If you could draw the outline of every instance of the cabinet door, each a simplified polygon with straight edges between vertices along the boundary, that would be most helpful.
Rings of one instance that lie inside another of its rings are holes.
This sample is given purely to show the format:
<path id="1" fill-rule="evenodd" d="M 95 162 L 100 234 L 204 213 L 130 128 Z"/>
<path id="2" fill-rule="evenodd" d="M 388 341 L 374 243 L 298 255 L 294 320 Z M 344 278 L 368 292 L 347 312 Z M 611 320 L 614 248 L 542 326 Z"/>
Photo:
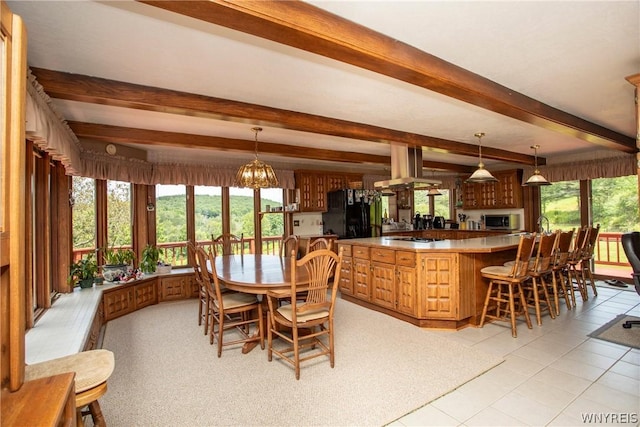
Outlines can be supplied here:
<path id="1" fill-rule="evenodd" d="M 353 261 L 353 281 L 355 297 L 368 301 L 370 300 L 370 286 L 369 282 L 370 278 L 370 261 L 362 259 L 354 258 Z"/>
<path id="2" fill-rule="evenodd" d="M 155 280 L 151 280 L 146 283 L 143 283 L 136 285 L 135 290 L 136 310 L 150 305 L 156 304 L 158 300 L 157 297 L 157 285 Z"/>
<path id="3" fill-rule="evenodd" d="M 396 308 L 398 312 L 414 316 L 417 314 L 417 302 L 416 271 L 414 267 L 397 266 L 397 278 L 396 297 L 397 301 Z"/>
<path id="4" fill-rule="evenodd" d="M 160 281 L 160 301 L 167 301 L 180 299 L 184 299 L 187 295 L 186 288 L 187 286 L 186 281 L 184 276 L 177 277 L 162 277 Z"/>
<path id="5" fill-rule="evenodd" d="M 295 174 L 296 186 L 299 190 L 300 194 L 300 212 L 322 212 L 326 210 L 326 181 L 324 175 L 318 174 L 300 172 Z"/>
<path id="6" fill-rule="evenodd" d="M 352 273 L 352 257 L 343 257 L 342 262 L 340 266 L 340 274 L 339 289 L 343 294 L 352 295 L 354 294 L 353 286 Z"/>
<path id="7" fill-rule="evenodd" d="M 479 184 L 480 194 L 480 199 L 478 203 L 479 208 L 497 208 L 497 186 L 495 182 L 486 182 Z"/>
<path id="8" fill-rule="evenodd" d="M 422 282 L 420 292 L 422 292 L 424 316 L 431 318 L 439 318 L 455 320 L 457 315 L 458 293 L 458 279 L 457 254 L 430 254 L 421 256 Z"/>
<path id="9" fill-rule="evenodd" d="M 371 279 L 372 301 L 373 302 L 383 307 L 395 309 L 396 301 L 395 289 L 396 283 L 395 265 L 375 262 L 371 262 Z"/>
<path id="10" fill-rule="evenodd" d="M 324 175 L 315 175 L 315 185 L 314 200 L 315 210 L 317 211 L 326 212 L 327 198 L 326 180 Z"/>
<path id="11" fill-rule="evenodd" d="M 523 207 L 522 187 L 521 182 L 522 177 L 520 172 L 518 170 L 514 171 L 510 171 L 496 176 L 499 180 L 498 185 L 498 201 L 499 207 L 506 208 L 519 208 Z"/>
<path id="12" fill-rule="evenodd" d="M 128 287 L 103 294 L 104 312 L 105 322 L 129 313 L 135 310 L 135 302 L 133 288 L 131 287 Z"/>
<path id="13" fill-rule="evenodd" d="M 464 183 L 462 188 L 463 194 L 463 208 L 470 209 L 477 208 L 479 203 L 479 198 L 476 192 L 476 184 L 470 183 Z"/>
<path id="14" fill-rule="evenodd" d="M 326 191 L 329 192 L 333 191 L 340 190 L 347 188 L 348 182 L 346 176 L 342 175 L 330 175 L 326 177 Z"/>

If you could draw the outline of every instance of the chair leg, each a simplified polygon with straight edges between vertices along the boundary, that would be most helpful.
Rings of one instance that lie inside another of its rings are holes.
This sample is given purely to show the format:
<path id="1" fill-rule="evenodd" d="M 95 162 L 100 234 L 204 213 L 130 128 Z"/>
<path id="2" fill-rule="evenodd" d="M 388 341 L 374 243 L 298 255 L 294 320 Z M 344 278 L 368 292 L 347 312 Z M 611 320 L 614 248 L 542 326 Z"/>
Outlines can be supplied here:
<path id="1" fill-rule="evenodd" d="M 221 312 L 219 315 L 219 323 L 218 321 L 219 326 L 217 340 L 217 355 L 220 359 L 222 352 L 224 328 L 224 316 Z"/>
<path id="2" fill-rule="evenodd" d="M 294 355 L 294 364 L 296 380 L 299 380 L 300 376 L 300 355 L 298 330 L 297 326 L 294 325 L 292 328 L 293 345 Z"/>
<path id="3" fill-rule="evenodd" d="M 522 306 L 522 310 L 524 314 L 525 320 L 528 328 L 532 330 L 532 323 L 529 314 L 526 299 L 524 293 L 524 292 L 520 283 L 515 284 L 517 285 L 518 291 L 517 291 L 520 296 L 520 301 Z"/>
<path id="4" fill-rule="evenodd" d="M 513 288 L 512 286 L 508 286 L 509 300 L 509 306 L 511 325 L 512 332 L 512 336 L 515 338 L 517 337 L 516 320 L 516 316 L 515 305 L 514 301 Z"/>
<path id="5" fill-rule="evenodd" d="M 559 299 L 558 286 L 555 272 L 552 271 L 551 275 L 552 283 L 551 287 L 553 295 L 554 302 L 555 308 L 555 313 L 559 315 Z"/>
<path id="6" fill-rule="evenodd" d="M 494 283 L 491 279 L 489 285 L 485 299 L 485 301 L 480 321 L 479 327 L 483 327 L 490 299 L 491 294 L 493 287 Z"/>
<path id="7" fill-rule="evenodd" d="M 330 364 L 331 368 L 333 368 L 335 363 L 334 352 L 334 347 L 333 320 L 332 317 L 329 321 L 329 335 L 330 355 Z"/>
<path id="8" fill-rule="evenodd" d="M 540 277 L 540 278 L 543 295 L 545 299 L 549 313 L 550 316 L 553 320 L 556 316 L 555 311 L 550 299 L 548 291 L 548 286 L 547 284 L 544 276 Z"/>
<path id="9" fill-rule="evenodd" d="M 533 293 L 535 313 L 536 315 L 536 319 L 538 326 L 542 325 L 540 306 L 539 295 L 538 285 L 537 278 L 533 276 L 532 281 L 532 288 L 531 288 Z"/>
<path id="10" fill-rule="evenodd" d="M 106 422 L 102 413 L 98 400 L 89 403 L 89 408 L 93 421 L 95 427 L 106 427 Z"/>
<path id="11" fill-rule="evenodd" d="M 205 302 L 205 310 L 206 316 L 205 314 L 204 329 L 204 333 L 206 336 L 209 330 L 209 320 L 210 314 L 209 299 L 207 298 Z M 202 310 L 202 301 L 200 305 L 200 306 Z"/>
<path id="12" fill-rule="evenodd" d="M 268 361 L 272 361 L 272 344 L 273 340 L 271 311 L 268 311 L 267 316 L 267 346 L 268 352 L 267 350 Z"/>

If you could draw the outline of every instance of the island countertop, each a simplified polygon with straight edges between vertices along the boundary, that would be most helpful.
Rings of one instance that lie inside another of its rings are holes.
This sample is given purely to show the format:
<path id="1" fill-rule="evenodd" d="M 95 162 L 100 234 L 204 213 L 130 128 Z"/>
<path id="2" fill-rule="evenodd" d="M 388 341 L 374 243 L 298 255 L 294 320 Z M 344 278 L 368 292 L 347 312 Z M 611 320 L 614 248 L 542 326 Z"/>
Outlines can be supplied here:
<path id="1" fill-rule="evenodd" d="M 418 252 L 443 252 L 466 253 L 492 253 L 517 248 L 520 238 L 520 233 L 512 234 L 456 240 L 443 240 L 430 242 L 405 240 L 408 236 L 389 236 L 340 240 L 336 242 L 339 244 L 356 245 L 360 246 L 377 247 L 400 250 L 408 250 Z"/>

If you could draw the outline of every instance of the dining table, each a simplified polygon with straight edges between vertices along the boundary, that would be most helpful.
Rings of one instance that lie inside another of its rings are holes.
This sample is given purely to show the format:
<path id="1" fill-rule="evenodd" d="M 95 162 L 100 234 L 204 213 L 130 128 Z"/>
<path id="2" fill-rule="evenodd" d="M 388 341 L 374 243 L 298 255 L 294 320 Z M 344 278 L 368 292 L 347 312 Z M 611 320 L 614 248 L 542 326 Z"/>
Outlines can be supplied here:
<path id="1" fill-rule="evenodd" d="M 214 258 L 215 272 L 217 277 L 227 289 L 235 291 L 265 296 L 268 291 L 285 291 L 290 289 L 292 268 L 290 257 L 281 257 L 277 255 L 263 254 L 237 254 L 217 256 Z M 304 286 L 310 279 L 305 267 L 298 267 L 296 271 L 296 283 Z M 242 352 L 247 353 L 257 345 L 255 341 L 244 344 Z M 263 313 L 268 311 L 266 297 L 262 297 Z M 208 261 L 209 272 L 213 273 Z"/>

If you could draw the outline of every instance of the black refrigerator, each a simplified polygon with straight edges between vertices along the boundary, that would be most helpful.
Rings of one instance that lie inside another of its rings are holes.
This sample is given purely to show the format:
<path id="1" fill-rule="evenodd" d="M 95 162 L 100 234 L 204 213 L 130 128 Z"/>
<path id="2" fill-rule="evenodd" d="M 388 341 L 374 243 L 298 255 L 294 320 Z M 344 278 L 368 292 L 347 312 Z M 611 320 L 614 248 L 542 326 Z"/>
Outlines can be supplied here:
<path id="1" fill-rule="evenodd" d="M 335 234 L 340 239 L 367 237 L 371 237 L 373 229 L 379 221 L 372 217 L 372 212 L 379 212 L 375 205 L 381 203 L 373 197 L 365 190 L 346 189 L 327 193 L 327 212 L 322 214 L 323 226 L 323 230 L 324 234 Z"/>

